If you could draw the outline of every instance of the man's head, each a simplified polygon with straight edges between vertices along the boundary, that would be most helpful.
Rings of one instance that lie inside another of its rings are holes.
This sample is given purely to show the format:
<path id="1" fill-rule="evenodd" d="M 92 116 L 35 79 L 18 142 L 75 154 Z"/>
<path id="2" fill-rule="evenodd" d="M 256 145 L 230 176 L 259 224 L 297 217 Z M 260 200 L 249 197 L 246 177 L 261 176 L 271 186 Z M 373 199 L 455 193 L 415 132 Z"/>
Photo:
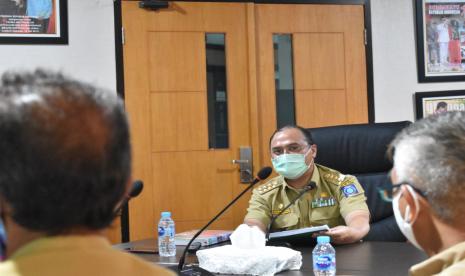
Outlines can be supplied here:
<path id="1" fill-rule="evenodd" d="M 443 101 L 439 102 L 438 101 L 435 112 L 438 113 L 442 113 L 447 112 L 447 103 Z"/>
<path id="2" fill-rule="evenodd" d="M 270 149 L 273 166 L 278 173 L 289 179 L 297 179 L 310 169 L 312 169 L 313 163 L 316 156 L 317 148 L 313 141 L 311 134 L 308 130 L 298 126 L 285 126 L 275 131 L 270 138 Z"/>
<path id="3" fill-rule="evenodd" d="M 393 206 L 399 225 L 408 238 L 428 252 L 434 251 L 435 241 L 431 237 L 436 237 L 437 225 L 445 225 L 465 234 L 465 215 L 463 211 L 465 207 L 465 112 L 448 112 L 441 114 L 430 116 L 413 124 L 401 132 L 390 145 L 390 152 L 393 156 L 394 166 L 392 173 L 393 184 L 401 184 L 395 189 Z"/>
<path id="4" fill-rule="evenodd" d="M 4 74 L 0 86 L 0 199 L 8 209 L 2 211 L 17 224 L 31 231 L 42 232 L 52 235 L 65 233 L 75 228 L 98 230 L 108 227 L 115 215 L 115 207 L 124 195 L 130 175 L 130 165 L 131 161 L 128 124 L 121 102 L 115 94 L 65 77 L 61 75 L 39 70 L 35 72 L 19 74 L 9 73 Z"/>

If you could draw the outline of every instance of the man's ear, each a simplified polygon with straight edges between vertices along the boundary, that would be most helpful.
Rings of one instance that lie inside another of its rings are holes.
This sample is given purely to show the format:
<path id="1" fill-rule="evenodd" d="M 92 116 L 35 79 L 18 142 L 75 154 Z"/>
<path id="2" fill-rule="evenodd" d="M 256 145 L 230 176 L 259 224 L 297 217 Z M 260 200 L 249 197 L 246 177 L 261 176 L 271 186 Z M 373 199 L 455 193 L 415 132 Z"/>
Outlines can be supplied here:
<path id="1" fill-rule="evenodd" d="M 311 153 L 313 158 L 316 158 L 317 154 L 317 146 L 318 145 L 315 144 L 311 145 L 310 150 L 311 148 Z"/>
<path id="2" fill-rule="evenodd" d="M 7 221 L 7 216 L 10 216 L 11 214 L 11 208 L 3 197 L 0 194 L 0 218 L 2 221 L 5 227 L 6 227 Z"/>
<path id="3" fill-rule="evenodd" d="M 404 199 L 405 208 L 400 205 L 401 209 L 401 212 L 405 211 L 404 212 L 403 216 L 405 221 L 411 223 L 415 221 L 418 216 L 418 195 L 413 195 L 415 192 L 412 188 L 407 185 L 403 185 L 400 187 L 401 191 L 401 199 Z"/>

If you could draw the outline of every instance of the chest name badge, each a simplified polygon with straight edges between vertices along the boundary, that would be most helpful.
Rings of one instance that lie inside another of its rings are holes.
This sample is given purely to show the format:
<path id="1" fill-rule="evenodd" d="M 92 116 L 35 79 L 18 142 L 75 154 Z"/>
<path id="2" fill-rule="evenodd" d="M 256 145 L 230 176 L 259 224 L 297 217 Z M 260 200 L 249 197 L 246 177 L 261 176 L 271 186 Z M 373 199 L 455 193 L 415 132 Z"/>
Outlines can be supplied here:
<path id="1" fill-rule="evenodd" d="M 318 208 L 323 207 L 334 206 L 336 202 L 334 197 L 321 197 L 319 198 L 314 198 L 316 199 L 312 200 L 311 205 L 312 208 Z"/>

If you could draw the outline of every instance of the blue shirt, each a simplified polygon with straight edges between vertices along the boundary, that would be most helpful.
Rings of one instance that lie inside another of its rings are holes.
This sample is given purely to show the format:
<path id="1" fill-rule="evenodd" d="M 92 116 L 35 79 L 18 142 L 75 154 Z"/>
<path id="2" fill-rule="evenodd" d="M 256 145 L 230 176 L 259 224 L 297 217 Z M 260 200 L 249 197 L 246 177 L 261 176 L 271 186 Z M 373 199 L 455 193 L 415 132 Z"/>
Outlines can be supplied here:
<path id="1" fill-rule="evenodd" d="M 48 19 L 51 15 L 53 6 L 52 5 L 52 0 L 31 0 L 27 1 L 27 16 L 28 16 L 41 19 Z"/>

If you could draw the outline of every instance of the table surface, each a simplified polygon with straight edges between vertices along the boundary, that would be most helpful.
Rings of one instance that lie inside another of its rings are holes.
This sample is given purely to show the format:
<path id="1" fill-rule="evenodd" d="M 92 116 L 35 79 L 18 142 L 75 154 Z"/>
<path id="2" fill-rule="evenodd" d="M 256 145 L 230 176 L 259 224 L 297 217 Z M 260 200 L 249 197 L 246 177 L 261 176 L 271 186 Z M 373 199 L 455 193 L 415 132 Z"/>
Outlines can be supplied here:
<path id="1" fill-rule="evenodd" d="M 339 245 L 335 246 L 336 252 L 336 257 L 337 275 L 374 275 L 379 276 L 384 275 L 388 276 L 407 275 L 409 267 L 426 259 L 428 257 L 409 243 L 395 242 L 360 242 L 360 243 L 345 245 Z M 312 275 L 312 253 L 313 247 L 294 247 L 293 249 L 301 251 L 303 259 L 303 264 L 300 270 L 296 271 L 283 271 L 277 275 Z M 162 266 L 171 266 L 177 264 L 185 246 L 177 246 L 177 253 L 175 257 L 161 257 L 157 254 L 135 254 L 148 261 L 156 263 Z M 120 244 L 113 246 L 122 250 L 133 247 L 155 248 L 156 244 L 156 239 L 147 239 L 138 241 Z M 187 254 L 186 263 L 198 263 L 194 254 Z"/>

